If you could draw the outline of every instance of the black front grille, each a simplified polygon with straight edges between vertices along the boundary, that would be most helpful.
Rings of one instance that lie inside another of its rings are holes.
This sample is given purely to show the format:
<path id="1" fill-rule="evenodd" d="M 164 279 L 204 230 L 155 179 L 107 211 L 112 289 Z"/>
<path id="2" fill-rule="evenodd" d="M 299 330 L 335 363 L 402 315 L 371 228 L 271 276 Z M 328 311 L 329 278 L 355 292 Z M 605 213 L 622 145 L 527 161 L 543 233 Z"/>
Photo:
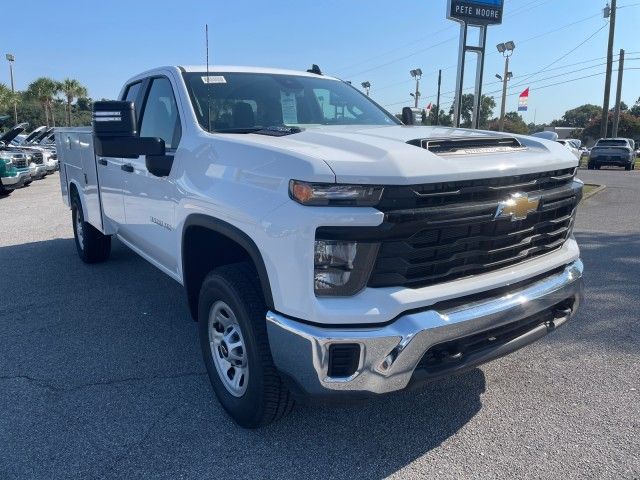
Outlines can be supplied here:
<path id="1" fill-rule="evenodd" d="M 40 152 L 35 152 L 31 153 L 33 161 L 35 164 L 39 165 L 43 164 L 43 154 Z"/>
<path id="2" fill-rule="evenodd" d="M 13 161 L 13 165 L 17 168 L 25 168 L 27 167 L 27 163 L 26 159 L 15 159 L 14 157 Z"/>
<path id="3" fill-rule="evenodd" d="M 573 180 L 575 169 L 569 169 L 538 174 L 460 182 L 451 182 L 419 186 L 386 188 L 380 207 L 385 213 L 386 230 L 368 283 L 369 287 L 403 286 L 417 288 L 453 280 L 502 268 L 549 253 L 561 247 L 569 236 L 573 225 L 575 209 L 581 197 L 581 185 Z M 499 202 L 518 192 L 540 199 L 538 208 L 524 219 L 514 221 L 510 218 L 495 218 Z"/>

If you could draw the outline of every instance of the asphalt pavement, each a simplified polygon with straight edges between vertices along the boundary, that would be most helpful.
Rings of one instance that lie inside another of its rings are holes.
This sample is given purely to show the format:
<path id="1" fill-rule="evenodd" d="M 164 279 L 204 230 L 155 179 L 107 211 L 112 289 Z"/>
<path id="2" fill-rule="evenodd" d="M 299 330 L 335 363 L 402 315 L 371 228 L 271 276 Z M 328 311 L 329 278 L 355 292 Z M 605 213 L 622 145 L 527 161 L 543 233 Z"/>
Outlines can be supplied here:
<path id="1" fill-rule="evenodd" d="M 57 174 L 0 200 L 0 479 L 139 478 L 193 479 L 208 478 L 562 478 L 640 478 L 640 171 L 604 170 L 579 173 L 586 182 L 607 184 L 607 188 L 581 205 L 576 230 L 586 268 L 586 299 L 579 314 L 566 326 L 532 346 L 470 372 L 434 383 L 423 389 L 342 406 L 298 405 L 289 417 L 258 431 L 241 430 L 228 418 L 214 398 L 201 358 L 195 324 L 190 320 L 182 287 L 115 241 L 111 261 L 89 267 L 78 259 L 72 236 L 70 212 L 62 205 Z"/>

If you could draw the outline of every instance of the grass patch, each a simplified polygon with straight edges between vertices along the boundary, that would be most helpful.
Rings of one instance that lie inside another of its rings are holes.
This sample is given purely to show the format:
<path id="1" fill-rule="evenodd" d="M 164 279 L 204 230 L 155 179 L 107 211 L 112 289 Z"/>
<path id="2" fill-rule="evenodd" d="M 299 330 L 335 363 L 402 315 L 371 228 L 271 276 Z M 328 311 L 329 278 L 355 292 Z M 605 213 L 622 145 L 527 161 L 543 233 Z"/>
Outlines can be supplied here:
<path id="1" fill-rule="evenodd" d="M 599 185 L 587 184 L 585 184 L 583 188 L 583 195 L 586 196 L 590 195 L 592 192 L 598 188 L 599 188 Z"/>

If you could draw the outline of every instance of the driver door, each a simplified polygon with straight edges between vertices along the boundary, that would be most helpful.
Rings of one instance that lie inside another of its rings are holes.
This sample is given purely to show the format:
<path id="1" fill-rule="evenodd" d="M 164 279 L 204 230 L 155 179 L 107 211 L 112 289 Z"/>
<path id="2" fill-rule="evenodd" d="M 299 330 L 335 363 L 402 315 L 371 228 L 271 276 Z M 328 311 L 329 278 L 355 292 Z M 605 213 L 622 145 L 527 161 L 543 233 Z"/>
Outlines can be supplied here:
<path id="1" fill-rule="evenodd" d="M 151 259 L 173 273 L 177 272 L 176 236 L 175 225 L 176 190 L 173 171 L 166 177 L 158 177 L 153 175 L 146 169 L 146 156 L 142 155 L 134 159 L 125 159 L 122 167 L 125 180 L 123 193 L 125 214 L 125 223 L 121 231 L 121 237 L 130 243 Z M 175 156 L 182 132 L 181 121 L 175 96 L 169 77 L 157 76 L 146 82 L 146 90 L 140 113 L 139 127 L 140 137 L 158 137 L 165 141 L 166 155 Z"/>

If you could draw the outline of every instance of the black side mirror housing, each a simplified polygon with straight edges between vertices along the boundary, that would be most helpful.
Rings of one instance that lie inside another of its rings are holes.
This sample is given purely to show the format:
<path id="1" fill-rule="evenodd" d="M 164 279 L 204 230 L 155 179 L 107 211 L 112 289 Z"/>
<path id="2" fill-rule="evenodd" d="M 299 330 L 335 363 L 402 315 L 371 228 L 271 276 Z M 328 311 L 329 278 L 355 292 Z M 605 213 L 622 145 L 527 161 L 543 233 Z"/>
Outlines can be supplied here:
<path id="1" fill-rule="evenodd" d="M 170 174 L 174 158 L 173 155 L 159 154 L 157 155 L 147 155 L 145 159 L 145 164 L 148 172 L 155 176 L 160 177 L 165 177 Z"/>
<path id="2" fill-rule="evenodd" d="M 415 123 L 414 118 L 414 114 L 411 108 L 409 107 L 404 107 L 402 110 L 402 122 L 406 125 L 414 125 Z"/>
<path id="3" fill-rule="evenodd" d="M 155 155 L 162 156 L 166 154 L 164 141 L 160 138 L 146 137 L 139 137 L 136 125 L 136 115 L 134 103 L 125 101 L 100 101 L 94 103 L 93 121 L 94 139 L 94 147 L 96 155 L 106 157 L 114 157 L 135 158 L 141 155 Z"/>

